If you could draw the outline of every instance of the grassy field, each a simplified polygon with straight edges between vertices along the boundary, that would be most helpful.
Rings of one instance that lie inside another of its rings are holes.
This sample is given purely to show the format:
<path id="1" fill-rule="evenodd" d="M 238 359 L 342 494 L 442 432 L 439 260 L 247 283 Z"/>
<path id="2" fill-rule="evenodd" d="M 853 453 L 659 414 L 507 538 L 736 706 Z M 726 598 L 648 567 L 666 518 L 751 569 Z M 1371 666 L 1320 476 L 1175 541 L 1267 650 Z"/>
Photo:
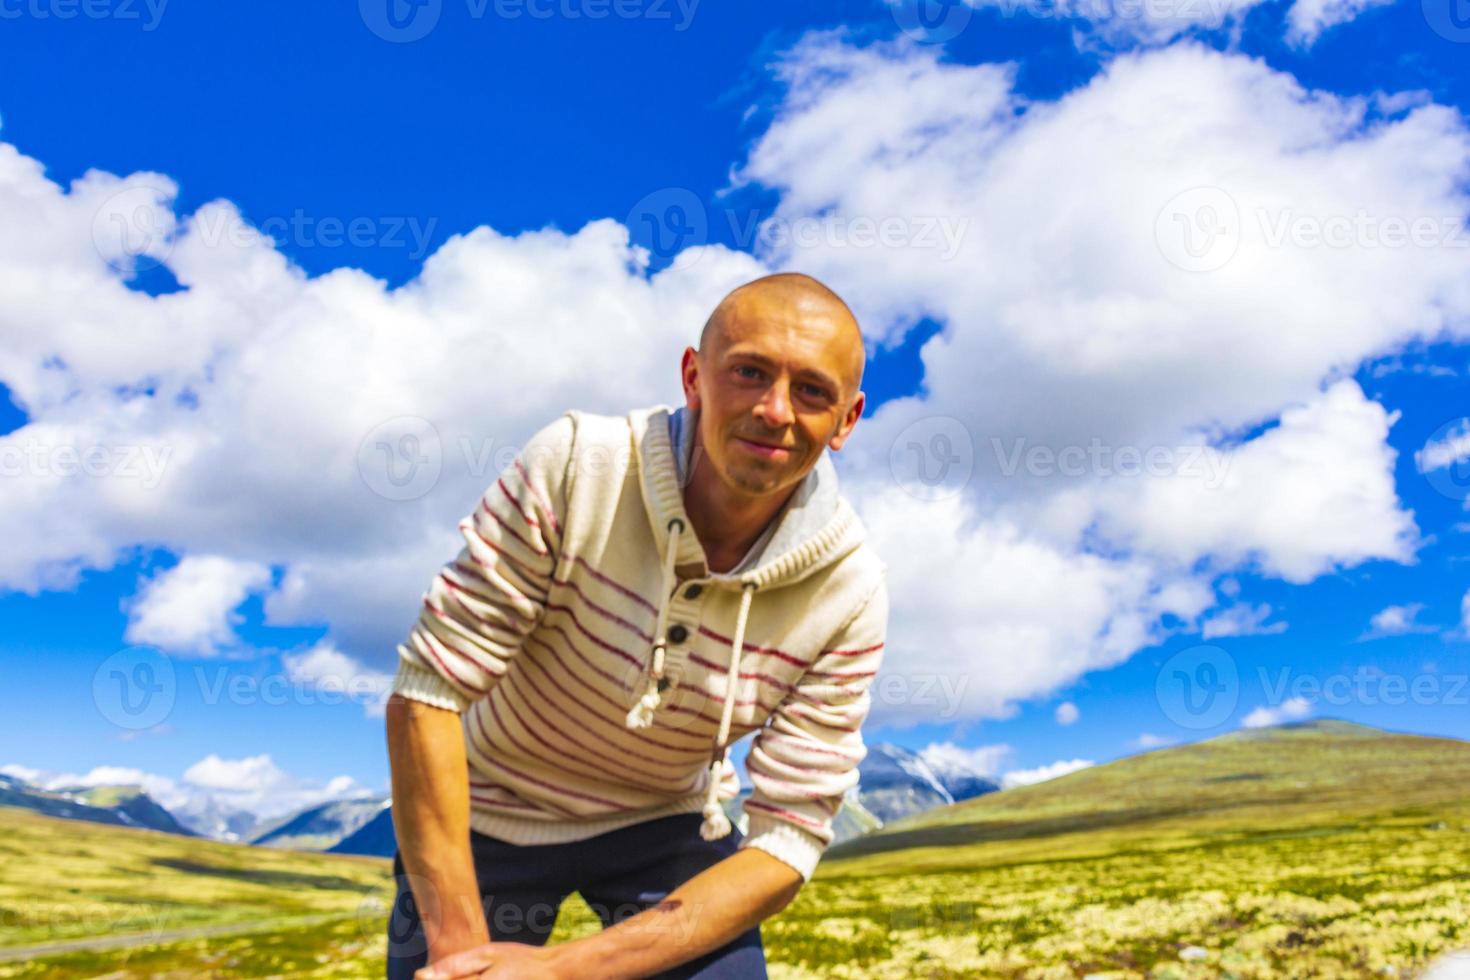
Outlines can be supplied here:
<path id="1" fill-rule="evenodd" d="M 763 928 L 775 980 L 815 977 L 1197 978 L 1410 977 L 1439 951 L 1470 946 L 1470 745 L 1323 722 L 1312 726 L 1243 732 L 1190 746 L 1160 750 L 894 823 L 878 834 L 834 848 L 793 905 Z M 381 976 L 388 868 L 385 861 L 254 849 L 56 820 L 0 808 L 0 948 L 106 933 L 153 935 L 181 928 L 238 928 L 246 931 L 0 964 L 0 977 Z M 593 931 L 597 921 L 575 896 L 563 909 L 554 942 Z"/>

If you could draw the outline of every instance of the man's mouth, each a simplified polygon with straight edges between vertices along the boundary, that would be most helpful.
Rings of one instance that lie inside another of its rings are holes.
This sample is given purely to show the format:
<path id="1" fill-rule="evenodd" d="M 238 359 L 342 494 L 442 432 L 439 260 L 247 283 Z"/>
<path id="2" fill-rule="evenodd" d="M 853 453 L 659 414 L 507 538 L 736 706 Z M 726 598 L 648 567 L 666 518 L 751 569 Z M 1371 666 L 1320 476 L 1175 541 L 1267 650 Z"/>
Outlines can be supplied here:
<path id="1" fill-rule="evenodd" d="M 763 458 L 778 460 L 788 459 L 793 449 L 738 437 L 737 441 L 741 443 L 748 451 Z"/>

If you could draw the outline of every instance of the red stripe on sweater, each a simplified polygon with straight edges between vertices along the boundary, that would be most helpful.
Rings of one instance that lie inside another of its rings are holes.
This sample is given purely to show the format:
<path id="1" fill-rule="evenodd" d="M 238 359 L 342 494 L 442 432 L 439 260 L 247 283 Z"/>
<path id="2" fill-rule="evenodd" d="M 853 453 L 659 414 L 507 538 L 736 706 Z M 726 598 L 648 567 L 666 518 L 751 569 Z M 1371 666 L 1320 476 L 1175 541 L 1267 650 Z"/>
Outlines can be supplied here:
<path id="1" fill-rule="evenodd" d="M 524 578 L 534 583 L 543 591 L 548 590 L 551 580 L 551 573 L 544 573 L 532 568 L 483 535 L 474 521 L 465 519 L 458 525 L 461 531 L 468 529 L 482 542 L 500 556 Z M 476 565 L 500 574 L 500 570 L 482 560 L 471 550 L 469 555 Z"/>
<path id="2" fill-rule="evenodd" d="M 660 779 L 659 773 L 645 771 L 629 765 L 625 760 L 616 759 L 580 742 L 568 734 L 543 715 L 530 700 L 517 690 L 513 692 L 521 697 L 527 709 L 547 728 L 578 749 L 645 778 Z M 518 677 L 513 679 L 511 684 L 499 686 L 496 690 L 514 689 L 515 681 L 524 680 L 526 684 L 543 702 L 561 708 L 560 704 L 554 701 L 546 702 L 544 696 L 527 675 L 525 671 L 521 671 Z M 671 790 L 666 786 L 656 786 L 634 783 L 627 780 L 637 788 L 656 793 L 683 792 L 692 792 L 692 785 L 678 790 Z M 626 755 L 638 758 L 656 765 L 668 767 L 669 763 L 659 761 L 626 749 Z M 543 738 L 538 738 L 541 744 L 586 766 L 585 762 L 552 745 Z M 526 731 L 533 731 L 512 704 L 507 702 L 507 707 Z M 571 696 L 554 678 L 547 674 L 547 681 Z M 596 773 L 595 778 L 606 777 L 606 771 Z M 526 663 L 534 663 L 534 658 L 527 658 Z M 576 722 L 575 716 L 568 719 Z M 543 669 L 539 663 L 537 667 Z"/>
<path id="3" fill-rule="evenodd" d="M 617 719 L 610 718 L 591 709 L 568 691 L 568 697 L 585 710 L 589 716 L 618 730 L 622 735 L 631 736 L 637 740 L 668 751 L 694 755 L 707 755 L 710 747 L 706 742 L 695 748 L 679 749 L 657 741 L 637 731 L 627 729 L 624 723 L 627 708 L 590 685 L 578 673 L 567 666 L 556 649 L 538 639 L 531 640 L 545 648 L 561 668 L 570 676 L 598 698 L 613 706 L 620 714 Z M 666 735 L 682 733 L 660 732 Z M 607 677 L 605 673 L 598 671 L 602 676 Z"/>
<path id="4" fill-rule="evenodd" d="M 530 475 L 519 455 L 514 461 L 514 465 L 525 485 L 537 500 L 547 517 L 553 531 L 559 536 L 560 532 L 554 508 L 549 501 L 531 479 Z"/>
<path id="5" fill-rule="evenodd" d="M 766 811 L 773 813 L 798 823 L 804 824 L 818 830 L 825 829 L 825 825 L 821 822 L 812 820 L 804 816 L 785 809 L 766 804 L 748 797 L 744 802 L 744 806 Z"/>
<path id="6" fill-rule="evenodd" d="M 543 546 L 539 546 L 523 537 L 518 530 L 487 504 L 483 496 L 477 508 L 477 513 L 482 511 L 520 543 L 530 551 L 539 556 L 545 557 L 549 555 L 549 551 Z"/>
<path id="7" fill-rule="evenodd" d="M 779 776 L 755 764 L 754 760 L 747 756 L 746 762 L 747 770 L 752 773 L 760 775 L 766 780 L 777 783 L 806 798 L 812 800 L 826 801 L 832 794 L 806 788 L 798 781 Z M 769 795 L 769 790 L 762 790 Z"/>
<path id="8" fill-rule="evenodd" d="M 868 647 L 857 649 L 839 649 L 823 650 L 821 655 L 842 656 L 856 656 L 873 652 L 882 649 L 885 644 L 881 642 Z"/>
<path id="9" fill-rule="evenodd" d="M 592 795 L 565 788 L 536 778 L 520 771 L 498 759 L 487 755 L 480 757 L 482 761 L 501 769 L 529 782 L 560 794 L 611 807 L 617 812 L 625 812 L 634 808 Z M 569 816 L 576 816 L 574 812 L 547 802 L 545 805 L 559 810 Z"/>
<path id="10" fill-rule="evenodd" d="M 812 661 L 804 660 L 773 647 L 764 647 L 742 642 L 742 657 L 751 654 L 773 656 L 800 667 L 808 667 Z M 728 647 L 733 645 L 733 637 L 723 635 L 701 624 L 698 631 L 702 634 L 720 642 Z"/>
<path id="11" fill-rule="evenodd" d="M 657 612 L 657 607 L 646 600 L 639 594 L 618 583 L 594 567 L 578 554 L 573 559 L 589 572 L 594 578 L 628 598 L 641 605 L 656 616 Z"/>

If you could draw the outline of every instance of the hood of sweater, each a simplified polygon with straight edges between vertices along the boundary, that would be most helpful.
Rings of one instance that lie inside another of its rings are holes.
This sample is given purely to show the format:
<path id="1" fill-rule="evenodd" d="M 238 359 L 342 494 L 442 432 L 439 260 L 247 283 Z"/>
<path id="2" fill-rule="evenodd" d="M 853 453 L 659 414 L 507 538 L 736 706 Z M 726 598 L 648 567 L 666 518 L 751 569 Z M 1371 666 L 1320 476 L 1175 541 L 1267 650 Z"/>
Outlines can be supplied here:
<path id="1" fill-rule="evenodd" d="M 663 580 L 655 627 L 653 652 L 643 694 L 624 720 L 629 729 L 650 726 L 667 684 L 664 669 L 669 604 L 678 585 L 677 567 L 694 564 L 711 587 L 741 591 L 741 601 L 731 646 L 719 731 L 713 753 L 701 834 L 709 841 L 729 834 L 729 821 L 716 796 L 728 750 L 728 739 L 745 630 L 757 593 L 799 581 L 851 553 L 865 540 L 866 532 L 850 504 L 838 492 L 837 474 L 826 449 L 738 567 L 726 573 L 710 572 L 702 547 L 689 522 L 682 495 L 691 460 L 698 414 L 663 404 L 633 410 L 628 417 L 645 508 L 663 555 Z"/>

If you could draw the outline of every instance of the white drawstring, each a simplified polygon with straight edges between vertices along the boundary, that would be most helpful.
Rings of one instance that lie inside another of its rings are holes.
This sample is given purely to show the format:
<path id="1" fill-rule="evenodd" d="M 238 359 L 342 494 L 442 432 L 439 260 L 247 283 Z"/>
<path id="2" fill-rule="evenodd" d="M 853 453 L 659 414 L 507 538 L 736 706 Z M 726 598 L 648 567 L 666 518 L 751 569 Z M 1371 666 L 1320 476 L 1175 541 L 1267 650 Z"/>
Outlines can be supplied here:
<path id="1" fill-rule="evenodd" d="M 744 635 L 755 583 L 746 581 L 743 586 L 728 669 L 720 724 L 710 769 L 700 834 L 704 840 L 718 840 L 730 833 L 731 824 L 718 797 L 723 768 L 728 752 L 727 741 L 731 727 Z M 625 726 L 631 729 L 650 727 L 660 702 L 667 640 L 666 633 L 670 597 L 677 583 L 675 567 L 679 535 L 685 529 L 683 520 L 676 517 L 669 521 L 669 537 L 664 558 L 662 599 L 657 614 L 652 661 L 644 692 L 626 715 Z"/>
<path id="2" fill-rule="evenodd" d="M 703 809 L 704 820 L 700 829 L 702 838 L 708 841 L 719 839 L 730 833 L 731 824 L 718 797 L 723 765 L 728 752 L 727 740 L 731 724 L 746 622 L 755 584 L 747 581 L 743 587 L 740 607 L 733 639 L 721 719 L 714 756 L 711 766 L 705 805 Z"/>
<path id="3" fill-rule="evenodd" d="M 661 702 L 660 682 L 663 678 L 669 599 L 676 584 L 675 564 L 680 531 L 684 530 L 684 522 L 676 517 L 669 521 L 669 537 L 663 564 L 663 587 L 655 627 L 655 640 L 649 677 L 644 693 L 629 711 L 625 719 L 625 726 L 633 730 L 651 726 L 654 712 Z"/>

